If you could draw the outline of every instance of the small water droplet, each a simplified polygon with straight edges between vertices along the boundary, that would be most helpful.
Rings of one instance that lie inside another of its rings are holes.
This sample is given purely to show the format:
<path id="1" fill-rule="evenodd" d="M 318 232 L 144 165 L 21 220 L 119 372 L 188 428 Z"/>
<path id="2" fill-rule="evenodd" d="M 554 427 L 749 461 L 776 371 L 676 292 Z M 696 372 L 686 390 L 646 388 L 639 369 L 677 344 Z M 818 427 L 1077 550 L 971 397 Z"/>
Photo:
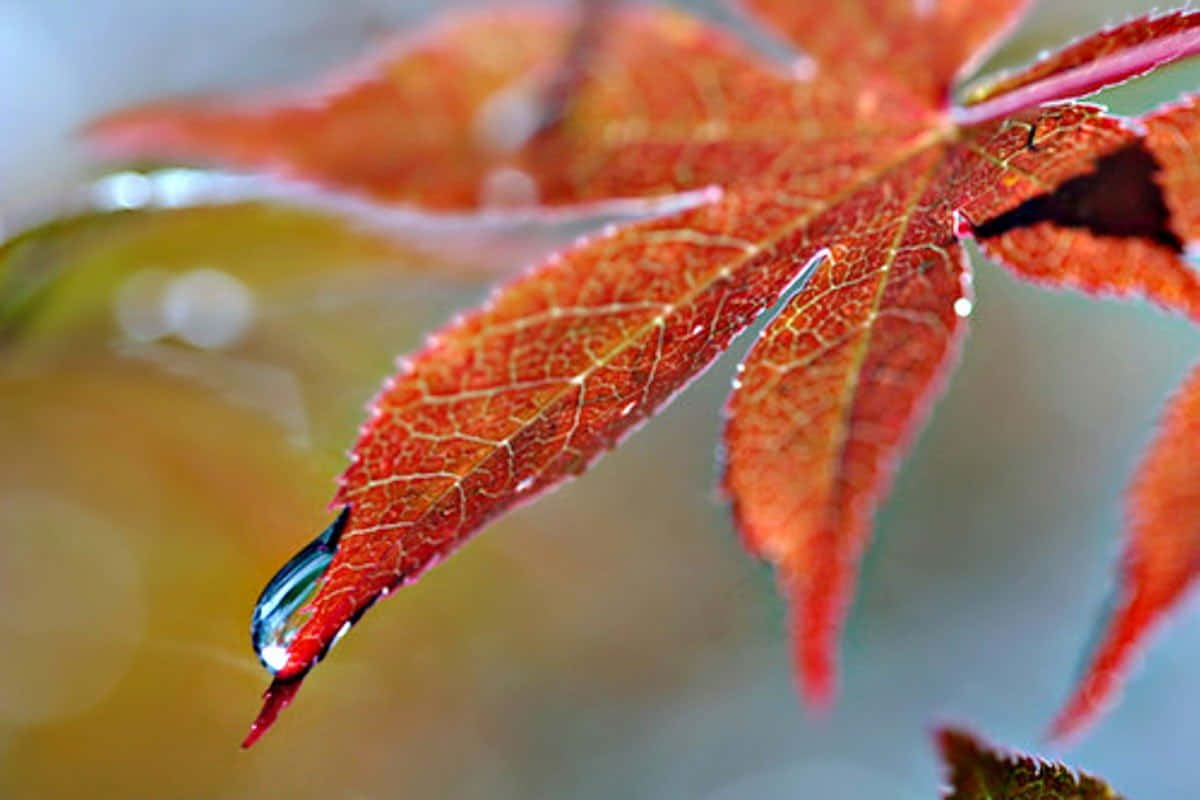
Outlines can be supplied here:
<path id="1" fill-rule="evenodd" d="M 530 85 L 514 85 L 493 94 L 481 106 L 474 121 L 474 130 L 476 141 L 481 148 L 488 152 L 504 154 L 516 152 L 535 134 L 543 121 L 543 109 L 536 93 Z"/>
<path id="2" fill-rule="evenodd" d="M 491 170 L 485 175 L 480 192 L 480 203 L 486 209 L 499 210 L 529 207 L 537 204 L 539 200 L 539 189 L 534 179 L 528 172 L 509 166 L 503 166 Z"/>
<path id="3" fill-rule="evenodd" d="M 349 506 L 345 506 L 335 521 L 308 545 L 286 563 L 271 579 L 259 597 L 252 614 L 251 627 L 252 644 L 261 661 L 273 674 L 279 672 L 287 663 L 290 645 L 301 628 L 314 613 L 308 604 L 315 594 L 319 582 L 332 560 L 341 534 L 349 514 Z"/>
<path id="4" fill-rule="evenodd" d="M 330 643 L 330 649 L 334 646 L 346 635 L 353 625 L 351 621 L 347 620 L 339 629 Z"/>
<path id="5" fill-rule="evenodd" d="M 808 82 L 813 80 L 817 75 L 819 70 L 819 66 L 816 60 L 806 54 L 802 54 L 793 60 L 791 67 L 792 78 L 797 81 L 802 82 Z"/>
<path id="6" fill-rule="evenodd" d="M 963 297 L 959 297 L 955 302 L 953 307 L 955 314 L 962 318 L 969 317 L 973 310 L 973 303 L 969 298 Z"/>
<path id="7" fill-rule="evenodd" d="M 528 490 L 533 486 L 534 480 L 533 476 L 527 476 L 518 483 L 515 488 L 515 492 L 524 492 Z"/>

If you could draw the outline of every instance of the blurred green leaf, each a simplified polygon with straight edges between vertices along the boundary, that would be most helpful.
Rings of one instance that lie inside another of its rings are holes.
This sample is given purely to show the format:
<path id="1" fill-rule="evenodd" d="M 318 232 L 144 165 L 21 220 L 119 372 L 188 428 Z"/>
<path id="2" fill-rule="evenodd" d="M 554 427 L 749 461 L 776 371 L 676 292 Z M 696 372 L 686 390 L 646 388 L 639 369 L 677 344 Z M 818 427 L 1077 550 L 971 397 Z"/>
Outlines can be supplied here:
<path id="1" fill-rule="evenodd" d="M 435 259 L 378 235 L 358 230 L 343 220 L 305 210 L 256 203 L 96 213 L 50 222 L 0 245 L 0 329 L 11 335 L 47 335 L 78 324 L 107 309 L 110 292 L 122 280 L 142 270 L 154 269 L 172 273 L 202 267 L 226 271 L 255 290 L 275 290 L 324 273 L 428 271 L 439 268 Z"/>

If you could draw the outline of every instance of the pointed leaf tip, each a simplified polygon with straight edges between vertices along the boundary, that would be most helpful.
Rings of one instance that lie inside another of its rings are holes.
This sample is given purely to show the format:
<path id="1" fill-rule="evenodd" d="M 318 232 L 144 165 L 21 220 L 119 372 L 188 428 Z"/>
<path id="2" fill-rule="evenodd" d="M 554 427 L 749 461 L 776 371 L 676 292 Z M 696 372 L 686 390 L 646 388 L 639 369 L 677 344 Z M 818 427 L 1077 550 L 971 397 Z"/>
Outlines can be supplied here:
<path id="1" fill-rule="evenodd" d="M 838 660 L 837 655 L 840 630 L 846 610 L 843 600 L 847 584 L 853 582 L 853 576 L 837 573 L 835 569 L 827 563 L 809 578 L 789 577 L 785 582 L 784 593 L 790 600 L 792 618 L 791 627 L 795 664 L 800 692 L 816 714 L 824 716 L 832 709 L 837 693 Z"/>
<path id="2" fill-rule="evenodd" d="M 275 722 L 280 712 L 284 710 L 293 700 L 301 685 L 305 676 L 301 675 L 285 679 L 275 679 L 263 694 L 264 701 L 261 710 L 252 724 L 248 733 L 241 745 L 244 750 L 253 746 Z"/>

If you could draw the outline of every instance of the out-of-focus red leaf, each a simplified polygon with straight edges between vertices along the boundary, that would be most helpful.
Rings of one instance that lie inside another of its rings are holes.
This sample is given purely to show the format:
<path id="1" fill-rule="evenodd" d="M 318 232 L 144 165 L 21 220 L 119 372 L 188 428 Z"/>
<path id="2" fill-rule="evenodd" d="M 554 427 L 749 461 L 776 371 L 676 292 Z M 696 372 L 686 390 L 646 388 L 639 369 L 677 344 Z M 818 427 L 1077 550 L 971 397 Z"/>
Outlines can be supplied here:
<path id="1" fill-rule="evenodd" d="M 1071 698 L 1054 721 L 1052 733 L 1059 738 L 1077 734 L 1111 702 L 1128 670 L 1129 662 L 1166 612 L 1174 607 L 1200 574 L 1200 368 L 1196 368 L 1168 407 L 1157 434 L 1137 472 L 1128 496 L 1127 513 L 1129 536 L 1123 561 L 1119 602 L 1101 640 Z"/>
<path id="2" fill-rule="evenodd" d="M 838 80 L 798 83 L 766 64 L 727 35 L 676 11 L 642 8 L 607 15 L 562 111 L 554 111 L 555 70 L 569 57 L 573 26 L 566 15 L 512 9 L 455 16 L 312 91 L 283 96 L 156 104 L 115 114 L 92 125 L 90 137 L 110 154 L 131 157 L 195 161 L 269 171 L 387 203 L 406 203 L 441 211 L 562 205 L 659 196 L 715 184 L 727 185 L 830 168 L 870 157 L 880 144 L 905 140 L 925 126 L 923 108 L 881 85 L 868 104 Z M 840 119 L 837 131 L 822 122 Z"/>
<path id="3" fill-rule="evenodd" d="M 809 695 L 821 702 L 832 696 L 836 642 L 875 508 L 950 364 L 970 309 L 969 277 L 958 239 L 973 234 L 1024 278 L 1096 292 L 1142 294 L 1195 315 L 1198 291 L 1178 255 L 1195 226 L 1193 142 L 1195 124 L 1189 107 L 1144 120 L 1148 135 L 1093 106 L 1069 103 L 1039 106 L 1047 85 L 1098 57 L 1103 79 L 1132 75 L 1189 52 L 1195 28 L 1189 15 L 1137 21 L 1092 46 L 1076 45 L 1044 62 L 1056 66 L 964 110 L 946 104 L 954 77 L 1015 20 L 1023 2 L 872 0 L 832 4 L 746 0 L 750 10 L 817 56 L 812 74 L 783 75 L 760 63 L 725 35 L 674 11 L 612 11 L 588 37 L 575 36 L 565 18 L 518 11 L 465 16 L 437 27 L 313 96 L 198 107 L 163 106 L 116 115 L 94 129 L 95 136 L 126 155 L 194 158 L 270 170 L 382 201 L 447 211 L 520 203 L 558 206 L 697 190 L 688 209 L 608 231 L 555 256 L 496 293 L 483 308 L 440 331 L 384 385 L 333 502 L 350 510 L 330 562 L 291 637 L 271 654 L 276 677 L 248 743 L 259 737 L 324 653 L 374 602 L 438 562 L 492 518 L 577 474 L 667 401 L 799 277 L 807 280 L 751 351 L 729 405 L 725 483 L 748 547 L 774 564 L 791 601 L 798 662 Z M 570 47 L 586 37 L 586 59 Z"/>
<path id="4" fill-rule="evenodd" d="M 830 72 L 882 76 L 912 92 L 920 100 L 934 106 L 946 103 L 955 79 L 981 59 L 993 43 L 1016 24 L 1031 0 L 847 0 L 835 3 L 796 2 L 792 0 L 738 0 L 744 8 L 796 44 Z"/>
<path id="5" fill-rule="evenodd" d="M 1103 781 L 1085 773 L 1075 771 L 1061 764 L 1051 763 L 1027 755 L 1001 754 L 964 731 L 947 728 L 937 731 L 937 743 L 949 773 L 950 789 L 942 796 L 947 800 L 1121 800 L 1119 796 Z"/>
<path id="6" fill-rule="evenodd" d="M 978 104 L 1001 95 L 1011 95 L 1032 85 L 1056 80 L 1063 89 L 1057 98 L 1079 96 L 1122 81 L 1188 54 L 1194 54 L 1200 45 L 1200 13 L 1180 10 L 1157 16 L 1140 17 L 1120 25 L 1085 36 L 1068 46 L 1045 56 L 1026 68 L 989 82 L 972 92 L 966 101 L 968 105 Z"/>

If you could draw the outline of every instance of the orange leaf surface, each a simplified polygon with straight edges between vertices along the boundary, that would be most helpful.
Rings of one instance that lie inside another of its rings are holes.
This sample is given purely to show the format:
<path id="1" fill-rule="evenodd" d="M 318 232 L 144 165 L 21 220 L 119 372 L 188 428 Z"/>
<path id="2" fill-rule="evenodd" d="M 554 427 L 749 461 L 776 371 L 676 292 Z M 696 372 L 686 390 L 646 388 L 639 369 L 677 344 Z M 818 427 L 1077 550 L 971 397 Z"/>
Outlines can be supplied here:
<path id="1" fill-rule="evenodd" d="M 588 39 L 554 15 L 506 12 L 454 18 L 392 51 L 330 88 L 292 98 L 151 107 L 109 117 L 92 133 L 125 156 L 198 159 L 275 172 L 388 203 L 411 203 L 437 211 L 489 208 L 498 175 L 522 202 L 566 206 L 693 191 L 686 204 L 661 217 L 607 230 L 549 258 L 435 335 L 383 386 L 333 501 L 344 515 L 275 577 L 256 609 L 255 642 L 275 678 L 247 745 L 263 733 L 326 651 L 371 605 L 445 557 L 490 520 L 581 472 L 703 371 L 758 314 L 798 287 L 749 353 L 727 408 L 725 483 L 747 548 L 774 564 L 791 606 L 798 670 L 809 696 L 822 703 L 834 694 L 836 643 L 875 510 L 957 351 L 971 306 L 969 268 L 958 240 L 973 235 L 1021 276 L 1049 284 L 1117 294 L 1140 294 L 1194 316 L 1199 293 L 1179 254 L 1195 229 L 1195 122 L 1189 105 L 1131 125 L 1087 104 L 1020 102 L 1022 85 L 965 110 L 947 106 L 951 84 L 1015 19 L 1022 2 L 873 0 L 830 4 L 747 0 L 748 9 L 817 57 L 813 74 L 780 75 L 724 34 L 674 11 L 611 10 Z M 1194 28 L 1184 22 L 1169 51 L 1141 46 L 1166 39 L 1157 21 L 1143 19 L 1099 53 L 1110 78 L 1116 58 L 1134 74 L 1190 52 Z M 1166 483 L 1156 481 L 1141 504 L 1170 495 Z M 1061 69 L 1029 79 L 1042 95 Z M 1075 67 L 1079 45 L 1053 62 Z"/>
<path id="2" fill-rule="evenodd" d="M 1200 277 L 1182 257 L 1183 242 L 1174 228 L 1185 224 L 1185 215 L 1169 210 L 1158 182 L 1163 176 L 1173 180 L 1175 170 L 1160 171 L 1153 134 L 1098 161 L 1094 171 L 1060 185 L 1053 193 L 1041 195 L 975 229 L 985 252 L 1024 279 L 1054 288 L 1073 288 L 1092 294 L 1121 297 L 1139 295 L 1200 322 Z M 1153 118 L 1144 121 L 1152 132 L 1159 129 L 1160 123 Z"/>
<path id="3" fill-rule="evenodd" d="M 856 0 L 834 3 L 796 2 L 792 0 L 739 0 L 742 7 L 796 44 L 826 69 L 875 76 L 883 76 L 910 91 L 919 100 L 934 106 L 946 104 L 955 79 L 983 57 L 993 43 L 1017 23 L 1030 0 Z"/>
<path id="4" fill-rule="evenodd" d="M 1155 179 L 1162 189 L 1171 225 L 1171 230 L 1185 242 L 1200 241 L 1200 99 L 1194 96 L 1186 99 L 1179 104 L 1148 116 L 1145 123 L 1147 129 L 1146 146 L 1161 168 Z"/>

